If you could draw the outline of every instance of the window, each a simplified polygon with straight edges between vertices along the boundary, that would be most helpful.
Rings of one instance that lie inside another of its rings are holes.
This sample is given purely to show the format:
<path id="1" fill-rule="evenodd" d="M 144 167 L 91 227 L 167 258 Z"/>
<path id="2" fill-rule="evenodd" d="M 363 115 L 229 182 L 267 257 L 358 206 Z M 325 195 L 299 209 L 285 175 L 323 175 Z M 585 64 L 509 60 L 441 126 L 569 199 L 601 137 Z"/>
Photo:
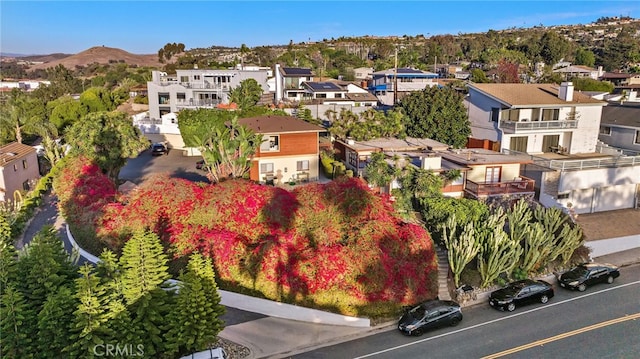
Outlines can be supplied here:
<path id="1" fill-rule="evenodd" d="M 327 94 L 325 93 L 318 93 L 317 95 L 316 93 L 316 98 L 327 98 Z"/>
<path id="2" fill-rule="evenodd" d="M 560 193 L 557 195 L 557 199 L 568 199 L 570 196 L 570 192 L 566 192 L 564 193 Z"/>
<path id="3" fill-rule="evenodd" d="M 600 129 L 599 133 L 603 135 L 611 135 L 611 127 L 609 126 L 601 126 Z"/>
<path id="4" fill-rule="evenodd" d="M 543 112 L 542 117 L 542 121 L 557 121 L 559 118 L 559 109 L 544 109 Z"/>
<path id="5" fill-rule="evenodd" d="M 264 163 L 260 164 L 260 172 L 264 174 L 272 174 L 274 171 L 274 164 L 272 163 Z"/>
<path id="6" fill-rule="evenodd" d="M 514 122 L 519 120 L 519 109 L 515 109 L 511 110 L 507 109 L 502 111 L 501 118 L 504 121 L 512 121 Z"/>
<path id="7" fill-rule="evenodd" d="M 180 82 L 184 83 L 188 83 L 189 81 L 188 76 L 181 76 L 180 78 Z"/>
<path id="8" fill-rule="evenodd" d="M 170 102 L 170 97 L 169 93 L 159 93 L 158 96 L 158 104 L 169 104 Z"/>
<path id="9" fill-rule="evenodd" d="M 27 160 L 22 160 L 22 163 L 23 169 L 27 169 L 28 167 L 28 165 Z"/>
<path id="10" fill-rule="evenodd" d="M 341 93 L 336 93 L 335 96 L 335 98 L 343 98 L 343 94 Z"/>
<path id="11" fill-rule="evenodd" d="M 494 182 L 498 182 L 500 181 L 501 173 L 501 167 L 486 167 L 485 180 L 485 182 L 489 183 Z"/>
<path id="12" fill-rule="evenodd" d="M 293 98 L 297 97 L 297 93 L 293 92 L 288 92 L 287 95 L 288 97 Z"/>
<path id="13" fill-rule="evenodd" d="M 177 93 L 177 99 L 181 101 L 183 101 L 187 98 L 186 97 L 185 93 Z"/>
<path id="14" fill-rule="evenodd" d="M 267 135 L 263 137 L 263 141 L 260 146 L 260 152 L 264 152 L 279 151 L 279 136 L 277 135 Z"/>
<path id="15" fill-rule="evenodd" d="M 24 190 L 27 191 L 31 190 L 30 189 L 29 181 L 27 180 L 28 181 L 24 181 L 22 185 Z"/>
<path id="16" fill-rule="evenodd" d="M 491 111 L 491 116 L 490 121 L 494 122 L 498 122 L 500 115 L 500 109 L 498 108 L 492 108 Z"/>
<path id="17" fill-rule="evenodd" d="M 550 152 L 553 153 L 557 153 L 559 150 L 559 135 L 545 135 L 543 136 L 542 147 L 542 152 L 546 153 Z"/>
<path id="18" fill-rule="evenodd" d="M 13 166 L 15 172 L 16 170 L 17 172 L 18 168 L 17 164 L 14 164 Z"/>
<path id="19" fill-rule="evenodd" d="M 304 160 L 302 161 L 297 161 L 297 171 L 308 171 L 309 169 L 309 162 L 308 160 Z"/>
<path id="20" fill-rule="evenodd" d="M 634 144 L 640 144 L 640 130 L 636 130 L 634 142 Z"/>
<path id="21" fill-rule="evenodd" d="M 200 80 L 201 79 L 200 75 L 194 75 L 193 78 L 195 80 Z"/>
<path id="22" fill-rule="evenodd" d="M 528 138 L 529 137 L 523 136 L 519 137 L 511 137 L 510 139 L 510 143 L 509 150 L 513 151 L 522 152 L 527 152 L 527 148 Z"/>
<path id="23" fill-rule="evenodd" d="M 532 108 L 531 120 L 534 121 L 539 121 L 540 119 L 540 109 L 538 108 L 534 108 L 533 110 Z"/>

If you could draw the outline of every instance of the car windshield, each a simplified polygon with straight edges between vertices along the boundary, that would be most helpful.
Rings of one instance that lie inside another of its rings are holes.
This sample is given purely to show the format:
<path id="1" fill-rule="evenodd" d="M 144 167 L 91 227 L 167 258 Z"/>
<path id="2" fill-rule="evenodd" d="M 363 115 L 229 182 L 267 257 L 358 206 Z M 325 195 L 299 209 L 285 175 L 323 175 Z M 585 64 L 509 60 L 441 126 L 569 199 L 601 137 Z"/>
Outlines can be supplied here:
<path id="1" fill-rule="evenodd" d="M 413 308 L 410 312 L 411 316 L 416 319 L 420 319 L 424 317 L 426 311 L 424 310 L 426 309 L 421 306 L 420 306 Z"/>
<path id="2" fill-rule="evenodd" d="M 576 275 L 582 277 L 582 276 L 586 276 L 589 272 L 590 271 L 586 268 L 582 266 L 577 266 L 579 267 L 575 267 L 571 272 L 572 272 Z"/>

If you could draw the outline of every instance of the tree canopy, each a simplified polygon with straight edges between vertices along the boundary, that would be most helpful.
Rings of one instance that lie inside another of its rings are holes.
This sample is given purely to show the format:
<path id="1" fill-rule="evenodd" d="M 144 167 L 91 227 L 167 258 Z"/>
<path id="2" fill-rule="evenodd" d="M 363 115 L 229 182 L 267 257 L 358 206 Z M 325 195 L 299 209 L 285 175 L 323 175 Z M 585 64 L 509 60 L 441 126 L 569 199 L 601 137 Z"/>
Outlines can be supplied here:
<path id="1" fill-rule="evenodd" d="M 428 138 L 459 148 L 464 147 L 471 132 L 470 124 L 466 110 L 463 104 L 463 97 L 450 87 L 430 87 L 420 91 L 416 91 L 404 97 L 397 106 L 405 113 L 404 124 L 407 136 L 419 138 Z"/>
<path id="2" fill-rule="evenodd" d="M 264 91 L 261 87 L 256 80 L 251 78 L 252 79 L 247 79 L 240 82 L 239 86 L 235 88 L 230 91 L 230 102 L 236 103 L 240 109 L 247 109 L 256 105 L 260 99 L 262 94 Z"/>
<path id="3" fill-rule="evenodd" d="M 66 136 L 67 143 L 71 145 L 73 153 L 84 155 L 96 162 L 107 176 L 116 183 L 120 169 L 126 164 L 127 159 L 135 157 L 150 144 L 148 140 L 143 136 L 138 128 L 134 127 L 130 119 L 125 113 L 117 112 L 95 112 L 87 115 L 80 121 L 73 124 L 69 129 Z"/>

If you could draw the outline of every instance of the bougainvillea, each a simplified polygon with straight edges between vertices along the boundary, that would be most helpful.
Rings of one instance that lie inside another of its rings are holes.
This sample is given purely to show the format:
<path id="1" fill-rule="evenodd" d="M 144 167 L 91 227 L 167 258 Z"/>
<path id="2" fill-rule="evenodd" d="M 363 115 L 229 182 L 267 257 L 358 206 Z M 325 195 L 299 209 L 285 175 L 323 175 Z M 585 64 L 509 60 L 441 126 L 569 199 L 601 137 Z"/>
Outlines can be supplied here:
<path id="1" fill-rule="evenodd" d="M 61 186 L 56 191 L 65 191 L 61 198 L 79 208 L 83 206 L 95 214 L 97 239 L 111 246 L 119 246 L 138 229 L 148 228 L 156 232 L 167 244 L 174 257 L 178 258 L 197 251 L 212 258 L 222 287 L 256 293 L 270 299 L 325 308 L 351 315 L 388 315 L 404 305 L 435 297 L 437 288 L 435 280 L 436 262 L 431 240 L 427 232 L 418 225 L 403 223 L 395 213 L 389 198 L 372 192 L 363 180 L 345 177 L 326 184 L 312 184 L 300 186 L 291 191 L 239 179 L 226 181 L 213 185 L 203 185 L 158 174 L 127 195 L 114 196 L 114 191 L 82 185 L 73 188 Z M 83 167 L 78 177 L 88 183 L 94 183 L 99 175 Z"/>

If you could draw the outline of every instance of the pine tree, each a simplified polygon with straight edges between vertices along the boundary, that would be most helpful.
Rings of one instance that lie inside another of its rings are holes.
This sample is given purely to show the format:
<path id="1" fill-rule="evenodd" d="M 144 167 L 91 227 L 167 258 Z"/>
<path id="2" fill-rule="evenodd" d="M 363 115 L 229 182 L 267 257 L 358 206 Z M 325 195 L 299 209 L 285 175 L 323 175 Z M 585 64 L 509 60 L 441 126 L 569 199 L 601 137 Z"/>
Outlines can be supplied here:
<path id="1" fill-rule="evenodd" d="M 170 277 L 168 273 L 167 258 L 163 251 L 163 248 L 157 236 L 151 232 L 137 232 L 133 236 L 124 246 L 122 255 L 119 261 L 122 272 L 122 281 L 124 297 L 128 305 L 132 305 L 144 295 L 157 288 Z"/>
<path id="2" fill-rule="evenodd" d="M 100 286 L 105 290 L 106 314 L 108 322 L 108 327 L 113 335 L 113 339 L 115 343 L 136 343 L 137 337 L 133 332 L 131 315 L 128 308 L 125 303 L 122 280 L 122 271 L 116 255 L 111 251 L 105 249 L 100 257 L 100 261 L 96 266 L 96 271 L 100 279 Z"/>
<path id="3" fill-rule="evenodd" d="M 71 345 L 71 326 L 74 316 L 74 312 L 78 305 L 77 299 L 74 298 L 75 288 L 71 288 L 67 286 L 62 286 L 56 293 L 50 294 L 44 304 L 42 309 L 38 314 L 38 332 L 37 341 L 42 358 L 50 358 L 61 355 Z M 73 282 L 68 283 L 73 285 Z"/>
<path id="4" fill-rule="evenodd" d="M 16 273 L 19 273 L 20 279 L 16 283 L 16 288 L 22 292 L 31 308 L 37 313 L 40 311 L 48 295 L 54 293 L 62 286 L 69 281 L 76 277 L 76 267 L 72 264 L 66 251 L 52 226 L 47 226 L 37 233 L 30 245 L 26 246 L 19 258 L 16 268 Z"/>
<path id="5" fill-rule="evenodd" d="M 5 358 L 18 358 L 27 357 L 33 347 L 31 338 L 35 328 L 33 328 L 33 313 L 27 304 L 25 297 L 16 289 L 11 285 L 4 290 L 0 299 L 0 357 Z"/>
<path id="6" fill-rule="evenodd" d="M 218 333 L 224 328 L 224 322 L 219 318 L 224 312 L 224 308 L 220 303 L 220 299 L 215 281 L 215 277 L 210 259 L 205 259 L 199 254 L 194 254 L 189 261 L 186 273 L 181 274 L 180 278 L 181 282 L 174 309 L 169 318 L 170 328 L 165 336 L 168 341 L 167 347 L 173 353 L 185 354 L 203 350 L 211 346 L 216 340 Z"/>
<path id="7" fill-rule="evenodd" d="M 104 290 L 99 286 L 100 280 L 89 265 L 86 264 L 79 269 L 80 277 L 76 279 L 76 297 L 79 303 L 75 311 L 71 329 L 72 333 L 72 343 L 69 349 L 73 357 L 92 358 L 96 356 L 94 349 L 98 346 L 110 341 L 111 335 L 106 325 L 107 318 L 107 310 L 104 305 Z"/>
<path id="8" fill-rule="evenodd" d="M 131 332 L 133 337 L 138 338 L 136 344 L 143 344 L 145 355 L 154 355 L 164 352 L 163 336 L 165 329 L 165 316 L 169 310 L 170 298 L 168 292 L 162 289 L 162 284 L 170 277 L 168 273 L 167 258 L 158 237 L 153 232 L 137 232 L 125 245 L 119 262 L 122 273 L 122 289 L 124 300 L 131 314 Z"/>
<path id="9" fill-rule="evenodd" d="M 0 242 L 0 294 L 4 292 L 5 288 L 9 285 L 10 281 L 15 280 L 15 274 L 17 262 L 17 253 L 13 245 L 4 242 Z"/>

